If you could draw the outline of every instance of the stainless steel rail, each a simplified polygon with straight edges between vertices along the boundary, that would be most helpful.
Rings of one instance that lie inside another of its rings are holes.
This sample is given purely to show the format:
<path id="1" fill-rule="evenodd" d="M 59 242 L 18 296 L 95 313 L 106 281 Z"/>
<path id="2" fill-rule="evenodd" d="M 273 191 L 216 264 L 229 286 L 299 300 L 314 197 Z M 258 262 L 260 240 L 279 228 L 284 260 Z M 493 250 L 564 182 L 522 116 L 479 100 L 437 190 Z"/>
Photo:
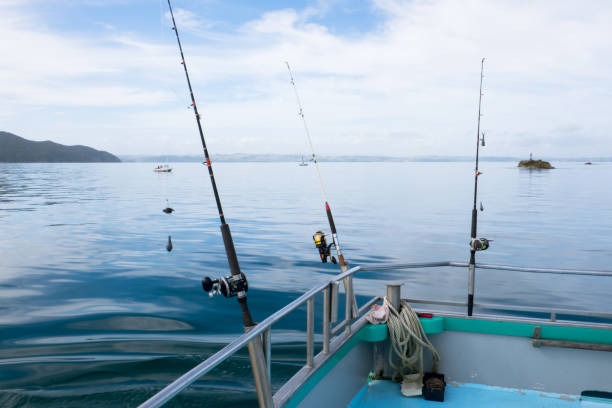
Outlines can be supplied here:
<path id="1" fill-rule="evenodd" d="M 270 333 L 272 325 L 306 303 L 307 307 L 306 342 L 306 362 L 305 367 L 314 370 L 318 368 L 316 364 L 317 358 L 314 354 L 314 297 L 323 291 L 323 308 L 322 312 L 323 330 L 322 349 L 321 354 L 326 355 L 330 352 L 330 343 L 335 334 L 347 338 L 355 334 L 350 332 L 352 321 L 362 316 L 379 297 L 370 298 L 358 311 L 358 316 L 352 316 L 351 292 L 345 296 L 345 319 L 332 329 L 331 324 L 336 312 L 332 308 L 338 305 L 336 297 L 338 283 L 360 271 L 393 270 L 444 267 L 456 267 L 467 268 L 469 263 L 461 262 L 442 261 L 436 262 L 367 265 L 354 267 L 333 277 L 331 280 L 313 288 L 271 315 L 256 326 L 174 381 L 139 406 L 141 408 L 159 407 L 174 397 L 184 389 L 244 347 L 257 336 L 262 336 L 269 371 L 271 358 Z M 502 265 L 476 264 L 476 268 L 501 270 L 519 272 L 552 274 L 597 276 L 612 277 L 612 271 L 581 270 L 538 268 Z M 573 310 L 553 310 L 542 308 L 479 304 L 475 307 L 510 311 L 533 312 L 550 314 L 550 319 L 553 323 L 558 315 L 590 316 L 612 318 L 612 312 L 593 312 Z M 450 306 L 465 306 L 465 303 L 457 302 L 409 299 L 410 303 L 431 304 Z"/>
<path id="2" fill-rule="evenodd" d="M 476 263 L 475 266 L 478 269 L 503 270 L 509 271 L 535 273 L 552 274 L 575 275 L 602 276 L 612 277 L 612 271 L 590 270 L 580 270 L 553 268 L 537 268 L 514 266 Z M 409 269 L 431 267 L 469 267 L 468 262 L 460 262 L 446 261 L 444 262 L 414 263 L 398 264 L 388 264 L 368 265 L 360 266 L 360 270 L 366 271 L 377 270 L 386 270 Z"/>
<path id="3" fill-rule="evenodd" d="M 612 277 L 612 271 L 584 270 L 559 269 L 545 268 L 534 268 L 502 265 L 482 264 L 476 264 L 476 268 L 485 269 L 503 270 L 519 272 L 539 273 L 548 274 L 577 275 L 600 276 Z M 455 267 L 459 265 L 451 265 Z"/>
<path id="4" fill-rule="evenodd" d="M 308 291 L 258 324 L 252 329 L 235 340 L 201 363 L 196 366 L 164 388 L 139 406 L 141 408 L 149 408 L 161 406 L 199 378 L 217 366 L 236 352 L 248 344 L 251 340 L 260 335 L 270 328 L 273 324 L 313 298 L 319 293 L 329 287 L 330 283 L 338 282 L 360 270 L 360 267 L 354 267 L 345 272 L 335 276 L 331 281 L 320 285 Z M 347 295 L 346 302 L 350 304 L 350 299 Z M 328 338 L 323 341 L 329 342 L 329 331 Z M 309 335 L 314 333 L 309 330 Z"/>
<path id="5" fill-rule="evenodd" d="M 467 267 L 468 263 L 463 263 L 447 261 L 443 261 L 439 262 L 410 263 L 398 264 L 381 264 L 367 265 L 359 266 L 360 270 L 366 271 L 379 270 L 410 269 L 419 268 L 437 267 L 454 266 L 463 266 Z"/>

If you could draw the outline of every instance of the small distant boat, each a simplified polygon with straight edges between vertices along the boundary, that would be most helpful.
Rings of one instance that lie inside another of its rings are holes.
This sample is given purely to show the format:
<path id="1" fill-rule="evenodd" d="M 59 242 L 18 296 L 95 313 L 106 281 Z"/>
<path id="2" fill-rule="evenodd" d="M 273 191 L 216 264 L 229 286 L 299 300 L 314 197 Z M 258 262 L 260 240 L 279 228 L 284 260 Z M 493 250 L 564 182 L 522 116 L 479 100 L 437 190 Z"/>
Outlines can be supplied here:
<path id="1" fill-rule="evenodd" d="M 302 157 L 301 163 L 299 163 L 299 166 L 308 166 L 308 163 L 305 162 L 303 156 Z"/>
<path id="2" fill-rule="evenodd" d="M 165 165 L 159 165 L 153 170 L 156 172 L 171 172 L 172 170 L 172 168 L 167 164 L 163 164 Z"/>

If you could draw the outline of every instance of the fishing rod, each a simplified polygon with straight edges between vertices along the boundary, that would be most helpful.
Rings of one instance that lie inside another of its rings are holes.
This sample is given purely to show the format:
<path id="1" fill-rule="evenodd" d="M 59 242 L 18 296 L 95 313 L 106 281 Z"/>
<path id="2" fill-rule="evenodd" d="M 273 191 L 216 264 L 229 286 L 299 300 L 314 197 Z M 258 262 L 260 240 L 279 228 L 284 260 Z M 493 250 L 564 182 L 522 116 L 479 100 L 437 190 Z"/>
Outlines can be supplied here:
<path id="1" fill-rule="evenodd" d="M 484 63 L 485 58 L 482 58 L 481 62 L 480 85 L 479 97 L 477 135 L 474 184 L 474 196 L 471 223 L 470 259 L 469 264 L 468 287 L 468 316 L 472 316 L 474 300 L 475 264 L 475 255 L 477 251 L 485 250 L 489 248 L 489 244 L 491 240 L 484 238 L 477 238 L 477 203 L 478 177 L 482 174 L 479 170 L 479 146 L 485 146 L 485 135 L 480 130 L 482 97 L 483 95 L 482 90 Z M 484 210 L 482 203 L 480 203 L 480 211 Z"/>
<path id="2" fill-rule="evenodd" d="M 312 141 L 305 117 L 295 81 L 288 61 L 285 61 L 289 74 L 290 79 L 296 98 L 299 110 L 298 114 L 302 119 L 303 124 L 306 136 L 312 155 L 311 160 L 314 164 L 325 205 L 325 209 L 332 236 L 332 243 L 328 244 L 324 232 L 318 231 L 314 233 L 313 238 L 316 247 L 319 251 L 320 258 L 323 263 L 327 263 L 328 257 L 335 265 L 338 261 L 342 273 L 348 270 L 348 263 L 345 259 L 342 253 L 337 235 L 337 232 L 331 209 L 323 181 Z M 358 310 L 352 289 L 352 278 L 345 282 L 345 288 L 347 295 L 350 291 L 353 297 L 353 314 Z M 335 248 L 338 260 L 331 255 L 331 247 Z"/>
<path id="3" fill-rule="evenodd" d="M 185 59 L 184 54 L 170 0 L 167 0 L 173 27 L 175 33 L 189 91 L 193 109 L 205 158 L 205 163 L 207 167 L 220 219 L 220 226 L 231 275 L 214 280 L 206 276 L 202 281 L 202 287 L 211 297 L 220 293 L 227 298 L 236 296 L 241 308 L 243 325 L 246 332 L 252 329 L 256 324 L 253 320 L 247 304 L 248 281 L 245 274 L 241 271 L 229 226 L 226 222 L 208 150 L 206 145 L 200 117 L 198 110 Z M 256 336 L 248 345 L 249 353 L 260 407 L 269 407 L 273 406 L 262 341 L 260 336 Z"/>

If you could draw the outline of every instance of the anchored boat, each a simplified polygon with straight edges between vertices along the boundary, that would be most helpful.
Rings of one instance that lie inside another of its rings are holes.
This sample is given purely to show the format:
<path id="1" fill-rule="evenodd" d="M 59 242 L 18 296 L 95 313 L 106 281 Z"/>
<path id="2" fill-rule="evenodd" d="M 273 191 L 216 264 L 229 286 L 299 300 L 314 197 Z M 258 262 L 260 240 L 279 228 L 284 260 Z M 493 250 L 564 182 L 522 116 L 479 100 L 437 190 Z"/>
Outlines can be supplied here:
<path id="1" fill-rule="evenodd" d="M 156 172 L 171 172 L 172 170 L 172 168 L 167 164 L 162 164 L 164 165 L 159 165 L 153 170 Z"/>

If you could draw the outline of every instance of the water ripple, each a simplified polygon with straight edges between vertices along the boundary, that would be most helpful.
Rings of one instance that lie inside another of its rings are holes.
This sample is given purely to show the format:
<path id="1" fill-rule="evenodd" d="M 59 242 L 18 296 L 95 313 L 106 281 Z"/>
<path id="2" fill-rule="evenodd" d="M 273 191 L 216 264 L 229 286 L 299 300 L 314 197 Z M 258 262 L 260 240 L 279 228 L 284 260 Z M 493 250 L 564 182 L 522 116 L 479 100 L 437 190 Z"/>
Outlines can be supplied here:
<path id="1" fill-rule="evenodd" d="M 0 406 L 133 406 L 243 332 L 235 300 L 208 297 L 201 291 L 200 280 L 205 275 L 217 277 L 227 273 L 227 264 L 206 168 L 196 163 L 176 164 L 171 175 L 156 175 L 151 164 L 127 163 L 119 164 L 0 164 L 0 326 L 0 365 Z M 431 260 L 467 260 L 473 176 L 472 163 L 321 163 L 344 254 L 352 265 Z M 551 172 L 524 172 L 509 163 L 485 163 L 478 189 L 486 211 L 479 213 L 479 233 L 495 240 L 491 249 L 477 257 L 480 262 L 551 267 L 606 269 L 612 264 L 612 222 L 607 185 L 612 176 L 612 165 L 587 166 L 562 162 Z M 255 319 L 260 320 L 339 271 L 337 265 L 320 263 L 311 238 L 315 230 L 329 230 L 313 168 L 287 163 L 220 163 L 215 166 L 226 218 L 230 222 L 241 266 L 249 278 L 249 302 Z M 596 277 L 555 277 L 494 271 L 476 272 L 476 300 L 480 302 L 612 311 L 610 282 Z M 362 272 L 354 281 L 360 299 L 383 293 L 385 280 L 404 280 L 403 296 L 465 301 L 466 271 L 456 267 L 431 270 Z M 187 391 L 175 405 L 255 405 L 248 362 L 244 353 Z M 278 323 L 273 330 L 275 387 L 292 374 L 303 361 L 304 309 Z M 176 211 L 170 216 L 162 212 L 167 200 Z M 172 236 L 174 251 L 165 251 L 168 234 Z"/>

